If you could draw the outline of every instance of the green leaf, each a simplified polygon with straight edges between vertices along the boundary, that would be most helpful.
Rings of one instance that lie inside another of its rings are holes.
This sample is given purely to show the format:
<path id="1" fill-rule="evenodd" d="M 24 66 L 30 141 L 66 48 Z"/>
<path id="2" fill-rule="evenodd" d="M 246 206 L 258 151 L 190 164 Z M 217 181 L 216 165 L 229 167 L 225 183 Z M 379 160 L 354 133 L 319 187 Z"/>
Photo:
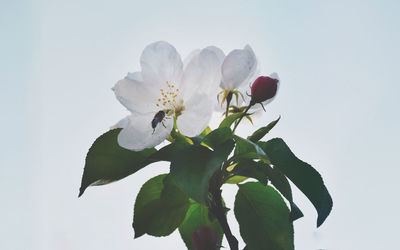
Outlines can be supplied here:
<path id="1" fill-rule="evenodd" d="M 146 233 L 155 236 L 166 236 L 172 233 L 182 222 L 190 205 L 189 199 L 187 195 L 177 187 L 170 176 L 163 174 L 155 177 L 146 182 L 142 187 L 136 199 L 134 210 L 134 214 L 133 227 L 135 231 L 135 238 L 139 237 Z"/>
<path id="2" fill-rule="evenodd" d="M 264 165 L 264 169 L 265 169 L 269 178 L 269 179 L 274 187 L 289 201 L 291 208 L 290 216 L 290 220 L 293 221 L 303 217 L 303 213 L 301 211 L 293 201 L 292 192 L 291 187 L 286 177 L 282 173 L 279 169 L 275 168 L 276 167 L 273 168 L 267 165 Z"/>
<path id="3" fill-rule="evenodd" d="M 243 113 L 235 113 L 231 115 L 230 115 L 227 117 L 220 123 L 219 128 L 224 127 L 228 127 L 228 128 L 238 119 L 244 115 Z"/>
<path id="4" fill-rule="evenodd" d="M 209 180 L 213 175 L 216 170 L 220 168 L 223 163 L 234 147 L 234 141 L 231 139 L 216 147 L 213 151 L 201 145 L 191 145 L 182 150 L 179 155 L 175 156 L 171 163 L 170 172 L 178 186 L 188 194 L 188 195 L 199 203 L 206 204 Z"/>
<path id="5" fill-rule="evenodd" d="M 192 140 L 189 138 L 185 136 L 175 129 L 175 124 L 174 127 L 171 131 L 170 136 L 173 142 L 178 140 L 179 141 L 185 141 L 189 143 L 190 144 L 192 144 Z"/>
<path id="6" fill-rule="evenodd" d="M 234 168 L 232 172 L 236 175 L 250 177 L 256 179 L 264 185 L 267 185 L 269 179 L 273 186 L 289 201 L 291 208 L 290 217 L 291 221 L 293 221 L 304 216 L 301 211 L 293 201 L 292 193 L 290 185 L 287 179 L 277 168 L 273 168 L 266 164 L 262 162 L 255 162 L 251 160 L 246 160 L 241 162 Z"/>
<path id="7" fill-rule="evenodd" d="M 209 126 L 207 126 L 200 135 L 200 136 L 204 137 L 213 131 L 212 130 Z"/>
<path id="8" fill-rule="evenodd" d="M 258 143 L 268 155 L 273 165 L 279 169 L 284 174 L 303 192 L 312 203 L 318 212 L 317 227 L 319 227 L 325 220 L 330 213 L 333 204 L 332 199 L 327 189 L 324 184 L 323 180 L 319 173 L 310 165 L 297 158 L 291 151 L 284 141 L 280 138 L 276 138 L 266 142 L 260 142 Z"/>
<path id="9" fill-rule="evenodd" d="M 243 176 L 253 178 L 257 180 L 264 185 L 268 185 L 268 174 L 267 170 L 265 166 L 262 162 L 255 162 L 251 160 L 246 159 L 242 161 L 236 166 L 235 167 L 232 172 L 233 173 L 237 176 Z"/>
<path id="10" fill-rule="evenodd" d="M 187 212 L 185 219 L 179 227 L 179 231 L 182 238 L 186 245 L 189 250 L 194 250 L 194 247 L 192 245 L 192 234 L 198 230 L 202 226 L 206 226 L 212 229 L 218 236 L 218 242 L 220 246 L 222 241 L 223 235 L 223 231 L 218 221 L 217 220 L 211 221 L 209 219 L 209 212 L 207 207 L 203 205 L 199 204 L 192 204 Z"/>
<path id="11" fill-rule="evenodd" d="M 257 130 L 250 136 L 247 139 L 253 142 L 256 142 L 263 138 L 273 127 L 277 124 L 281 117 L 279 115 L 279 118 L 277 120 L 273 121 L 266 126 L 264 127 L 262 127 Z"/>
<path id="12" fill-rule="evenodd" d="M 204 138 L 206 136 L 213 131 L 211 129 L 209 126 L 207 126 L 200 135 L 193 137 L 190 138 L 194 144 L 200 144 Z"/>
<path id="13" fill-rule="evenodd" d="M 232 184 L 238 184 L 248 179 L 248 177 L 244 176 L 234 176 L 230 178 L 226 181 L 225 182 L 225 183 Z"/>
<path id="14" fill-rule="evenodd" d="M 206 145 L 211 147 L 211 148 L 215 149 L 220 145 L 226 142 L 227 141 L 232 139 L 232 132 L 230 128 L 226 127 L 222 127 L 217 129 L 216 129 L 207 135 L 202 141 L 202 143 L 206 144 Z"/>
<path id="15" fill-rule="evenodd" d="M 238 192 L 236 196 L 234 212 L 240 227 L 240 233 L 245 243 L 247 244 L 246 249 L 283 250 L 294 250 L 293 233 L 293 226 L 289 219 L 289 210 L 279 193 L 269 186 L 264 186 L 260 183 L 256 182 L 249 182 L 244 184 L 240 184 Z"/>
<path id="16" fill-rule="evenodd" d="M 154 162 L 161 161 L 172 161 L 173 157 L 180 154 L 181 150 L 191 145 L 186 139 L 179 137 L 177 138 L 176 138 L 174 142 L 165 146 L 150 156 L 149 155 L 148 161 L 152 163 Z"/>
<path id="17" fill-rule="evenodd" d="M 109 131 L 97 138 L 87 153 L 83 175 L 80 190 L 79 197 L 83 194 L 86 188 L 91 185 L 103 185 L 119 180 L 132 174 L 149 164 L 147 158 L 158 150 L 152 148 L 137 152 L 128 150 L 120 147 L 117 141 L 117 137 L 121 129 L 115 129 Z"/>
<path id="18" fill-rule="evenodd" d="M 233 136 L 236 142 L 236 149 L 235 147 L 234 157 L 235 161 L 238 161 L 238 159 L 260 159 L 266 163 L 270 163 L 268 156 L 265 153 L 261 147 L 260 147 L 255 143 L 249 140 L 248 140 L 236 135 Z"/>

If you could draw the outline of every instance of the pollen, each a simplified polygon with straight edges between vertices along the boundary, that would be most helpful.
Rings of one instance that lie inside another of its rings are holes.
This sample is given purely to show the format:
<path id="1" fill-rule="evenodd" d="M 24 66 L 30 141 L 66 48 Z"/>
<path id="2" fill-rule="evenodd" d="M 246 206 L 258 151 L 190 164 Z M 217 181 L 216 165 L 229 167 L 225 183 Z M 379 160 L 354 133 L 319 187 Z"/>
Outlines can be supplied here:
<path id="1" fill-rule="evenodd" d="M 157 98 L 156 106 L 158 107 L 162 107 L 163 106 L 166 108 L 173 110 L 177 108 L 177 105 L 179 105 L 176 100 L 176 99 L 179 94 L 179 89 L 174 87 L 176 86 L 168 81 L 166 81 L 165 84 L 166 84 L 166 88 L 162 89 L 161 87 L 160 92 L 161 95 L 160 98 Z M 173 113 L 175 113 L 174 110 Z"/>

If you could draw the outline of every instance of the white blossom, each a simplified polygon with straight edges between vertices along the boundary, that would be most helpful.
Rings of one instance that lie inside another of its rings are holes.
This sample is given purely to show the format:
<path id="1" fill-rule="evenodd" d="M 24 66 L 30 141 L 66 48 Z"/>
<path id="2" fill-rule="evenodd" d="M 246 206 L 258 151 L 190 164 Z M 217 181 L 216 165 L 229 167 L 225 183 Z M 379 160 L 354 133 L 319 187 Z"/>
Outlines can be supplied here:
<path id="1" fill-rule="evenodd" d="M 252 49 L 249 45 L 245 45 L 244 49 L 236 49 L 230 52 L 225 58 L 222 64 L 222 69 L 221 67 L 222 74 L 222 78 L 220 86 L 223 90 L 230 91 L 236 90 L 244 86 L 248 86 L 254 75 L 257 71 L 258 64 L 257 59 Z"/>
<path id="2" fill-rule="evenodd" d="M 217 93 L 218 85 L 221 81 L 221 62 L 224 54 L 217 47 L 208 47 L 202 50 L 193 51 L 183 65 L 180 55 L 174 47 L 166 42 L 160 41 L 148 45 L 144 50 L 140 58 L 141 72 L 130 73 L 123 79 L 117 82 L 113 89 L 117 99 L 132 113 L 115 126 L 123 128 L 118 137 L 118 143 L 123 147 L 131 150 L 138 151 L 156 146 L 166 139 L 172 130 L 175 117 L 178 130 L 184 135 L 190 137 L 197 136 L 206 128 L 211 118 L 213 108 L 216 101 L 215 94 Z"/>
<path id="3" fill-rule="evenodd" d="M 220 90 L 218 94 L 219 105 L 216 105 L 215 110 L 218 112 L 224 112 L 226 108 L 227 101 L 228 95 L 232 95 L 232 101 L 230 105 L 240 106 L 245 100 L 245 93 L 249 90 L 249 86 L 256 78 L 259 72 L 258 67 L 258 62 L 256 57 L 252 49 L 248 44 L 242 49 L 236 49 L 231 51 L 224 59 L 221 66 L 221 75 Z"/>

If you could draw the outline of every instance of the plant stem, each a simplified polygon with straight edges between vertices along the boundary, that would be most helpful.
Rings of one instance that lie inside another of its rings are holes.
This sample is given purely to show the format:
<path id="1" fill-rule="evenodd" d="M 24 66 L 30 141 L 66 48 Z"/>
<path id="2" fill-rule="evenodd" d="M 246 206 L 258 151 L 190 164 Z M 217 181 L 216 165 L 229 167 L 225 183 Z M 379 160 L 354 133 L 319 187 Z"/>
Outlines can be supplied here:
<path id="1" fill-rule="evenodd" d="M 234 235 L 232 233 L 229 226 L 225 213 L 225 209 L 223 206 L 221 194 L 222 190 L 219 188 L 215 189 L 213 187 L 210 191 L 212 195 L 213 199 L 213 204 L 211 208 L 210 206 L 210 211 L 212 212 L 219 222 L 221 226 L 229 244 L 231 250 L 238 250 L 238 242 Z"/>
<path id="2" fill-rule="evenodd" d="M 250 103 L 245 110 L 242 115 L 237 122 L 236 122 L 234 127 L 232 133 L 234 133 L 237 127 L 243 118 L 245 115 L 246 117 L 246 115 L 248 111 L 251 107 L 252 106 L 255 104 L 251 101 Z"/>
<path id="3" fill-rule="evenodd" d="M 226 99 L 227 102 L 226 107 L 225 117 L 228 117 L 230 103 L 232 99 L 232 92 L 229 92 Z"/>

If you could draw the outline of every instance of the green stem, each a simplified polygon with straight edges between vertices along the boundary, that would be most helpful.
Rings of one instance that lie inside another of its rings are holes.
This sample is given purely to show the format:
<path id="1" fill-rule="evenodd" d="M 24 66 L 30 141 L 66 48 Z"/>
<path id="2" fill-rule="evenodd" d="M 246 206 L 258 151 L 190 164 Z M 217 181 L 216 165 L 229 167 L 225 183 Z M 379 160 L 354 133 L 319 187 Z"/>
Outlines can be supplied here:
<path id="1" fill-rule="evenodd" d="M 246 117 L 246 115 L 248 111 L 255 103 L 254 104 L 252 100 L 245 110 L 242 115 L 237 122 L 236 122 L 234 127 L 232 133 L 234 133 L 237 127 L 243 118 L 245 115 Z"/>
<path id="2" fill-rule="evenodd" d="M 210 212 L 215 216 L 222 228 L 228 242 L 231 250 L 238 250 L 238 242 L 236 238 L 232 233 L 226 217 L 226 210 L 223 204 L 222 199 L 221 192 L 222 192 L 221 188 L 222 184 L 221 179 L 222 181 L 222 171 L 217 171 L 211 179 L 209 186 L 209 191 L 212 198 L 209 207 Z"/>
<path id="3" fill-rule="evenodd" d="M 231 250 L 238 250 L 238 242 L 236 238 L 232 233 L 230 228 L 225 214 L 225 210 L 222 204 L 221 189 L 216 189 L 218 190 L 213 190 L 213 196 L 215 203 L 215 207 L 211 210 L 217 219 L 221 226 L 229 244 Z"/>
<path id="4" fill-rule="evenodd" d="M 232 99 L 232 92 L 229 92 L 226 99 L 227 103 L 226 108 L 225 117 L 226 117 L 228 116 L 230 103 Z"/>

